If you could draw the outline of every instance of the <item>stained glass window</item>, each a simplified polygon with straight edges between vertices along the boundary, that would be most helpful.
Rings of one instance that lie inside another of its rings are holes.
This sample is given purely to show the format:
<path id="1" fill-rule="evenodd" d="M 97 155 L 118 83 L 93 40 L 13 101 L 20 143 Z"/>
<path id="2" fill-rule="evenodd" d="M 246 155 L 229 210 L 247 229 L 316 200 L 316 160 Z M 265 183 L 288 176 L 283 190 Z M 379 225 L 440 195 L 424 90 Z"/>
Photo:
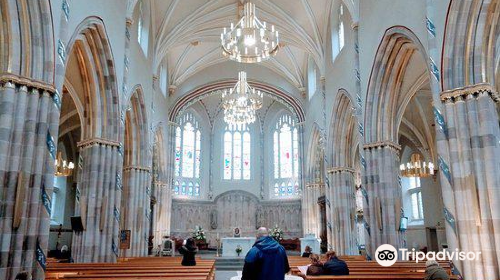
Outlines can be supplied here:
<path id="1" fill-rule="evenodd" d="M 339 48 L 339 52 L 344 47 L 345 41 L 344 27 L 343 20 L 343 5 L 340 5 L 339 19 L 338 36 Z"/>
<path id="2" fill-rule="evenodd" d="M 198 123 L 192 113 L 187 113 L 178 118 L 178 125 L 175 131 L 175 159 L 174 172 L 175 176 L 174 193 L 181 196 L 200 196 L 199 186 L 201 159 L 201 133 Z"/>
<path id="3" fill-rule="evenodd" d="M 243 179 L 248 180 L 250 179 L 251 175 L 250 165 L 251 145 L 251 140 L 250 133 L 248 132 L 244 132 L 243 137 L 243 148 L 242 146 L 243 154 L 242 160 L 243 166 Z"/>
<path id="4" fill-rule="evenodd" d="M 277 121 L 273 135 L 273 139 L 274 143 L 273 148 L 274 178 L 276 183 L 274 193 L 275 197 L 286 197 L 299 195 L 299 187 L 298 183 L 299 179 L 299 135 L 295 119 L 291 116 L 287 114 L 283 114 Z"/>
<path id="5" fill-rule="evenodd" d="M 232 136 L 231 132 L 225 132 L 224 137 L 224 179 L 229 180 L 231 179 L 232 171 Z"/>
<path id="6" fill-rule="evenodd" d="M 225 130 L 224 137 L 223 166 L 223 178 L 226 180 L 250 180 L 251 176 L 251 135 L 247 126 L 227 126 Z"/>

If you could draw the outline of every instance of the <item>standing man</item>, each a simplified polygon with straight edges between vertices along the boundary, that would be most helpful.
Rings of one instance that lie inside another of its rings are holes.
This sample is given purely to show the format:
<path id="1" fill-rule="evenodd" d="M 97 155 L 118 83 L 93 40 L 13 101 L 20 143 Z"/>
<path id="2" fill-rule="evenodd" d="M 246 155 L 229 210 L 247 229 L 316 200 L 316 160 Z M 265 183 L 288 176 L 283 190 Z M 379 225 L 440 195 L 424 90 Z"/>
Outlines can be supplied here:
<path id="1" fill-rule="evenodd" d="M 290 269 L 285 249 L 279 243 L 269 236 L 268 231 L 265 227 L 258 228 L 257 240 L 246 256 L 241 280 L 285 280 L 285 275 Z"/>

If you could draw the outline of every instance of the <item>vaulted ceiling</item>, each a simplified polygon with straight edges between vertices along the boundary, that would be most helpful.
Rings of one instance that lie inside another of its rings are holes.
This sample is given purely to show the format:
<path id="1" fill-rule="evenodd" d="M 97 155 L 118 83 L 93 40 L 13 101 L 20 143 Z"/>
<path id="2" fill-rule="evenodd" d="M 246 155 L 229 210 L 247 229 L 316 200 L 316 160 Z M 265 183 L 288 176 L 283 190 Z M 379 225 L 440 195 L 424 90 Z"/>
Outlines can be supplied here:
<path id="1" fill-rule="evenodd" d="M 155 61 L 154 70 L 164 61 L 168 63 L 169 85 L 178 86 L 193 75 L 209 66 L 226 61 L 222 54 L 220 46 L 220 35 L 224 27 L 229 27 L 231 22 L 236 23 L 242 10 L 244 0 L 151 0 L 152 22 L 153 31 L 155 35 Z M 280 75 L 293 85 L 300 89 L 305 87 L 307 64 L 309 54 L 316 63 L 319 69 L 320 73 L 324 73 L 325 41 L 327 37 L 329 19 L 332 8 L 337 1 L 328 0 L 255 0 L 258 18 L 276 26 L 280 33 L 281 50 L 276 57 L 262 64 Z M 350 9 L 354 0 L 344 0 L 345 5 Z"/>

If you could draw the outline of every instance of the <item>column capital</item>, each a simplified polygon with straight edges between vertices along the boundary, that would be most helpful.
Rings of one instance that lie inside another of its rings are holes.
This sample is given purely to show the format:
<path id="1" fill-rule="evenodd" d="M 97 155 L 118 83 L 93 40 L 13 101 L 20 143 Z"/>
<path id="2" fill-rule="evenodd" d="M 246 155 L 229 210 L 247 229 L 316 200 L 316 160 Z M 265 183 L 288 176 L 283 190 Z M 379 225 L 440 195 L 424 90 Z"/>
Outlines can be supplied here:
<path id="1" fill-rule="evenodd" d="M 126 172 L 133 170 L 134 170 L 142 172 L 151 173 L 150 168 L 142 166 L 130 165 L 128 166 L 124 166 L 123 171 Z"/>
<path id="2" fill-rule="evenodd" d="M 307 188 L 320 188 L 325 186 L 325 184 L 323 183 L 306 183 L 305 186 Z"/>
<path id="3" fill-rule="evenodd" d="M 327 168 L 327 173 L 338 173 L 345 172 L 353 174 L 356 172 L 355 169 L 348 167 L 340 166 L 342 167 L 331 167 Z"/>
<path id="4" fill-rule="evenodd" d="M 77 147 L 81 149 L 83 149 L 90 146 L 97 145 L 115 147 L 120 147 L 121 145 L 122 144 L 118 141 L 111 140 L 100 138 L 93 138 L 91 139 L 87 139 L 77 143 Z"/>
<path id="5" fill-rule="evenodd" d="M 3 72 L 5 73 L 0 73 L 0 87 L 2 87 L 6 84 L 10 83 L 16 86 L 22 87 L 24 86 L 30 89 L 37 89 L 38 91 L 45 92 L 52 94 L 56 92 L 56 89 L 54 85 L 42 81 L 38 81 L 27 77 L 23 77 L 15 74 L 9 73 Z"/>
<path id="6" fill-rule="evenodd" d="M 500 102 L 500 97 L 498 93 L 489 83 L 478 83 L 480 84 L 471 85 L 450 90 L 445 91 L 440 94 L 440 98 L 442 102 L 447 103 L 451 101 L 452 102 L 460 101 L 465 99 L 469 99 L 473 97 L 477 97 L 483 94 L 487 94 L 491 97 L 494 102 Z"/>
<path id="7" fill-rule="evenodd" d="M 398 144 L 389 140 L 384 140 L 386 141 L 381 141 L 369 143 L 365 144 L 363 147 L 364 150 L 378 149 L 385 148 L 389 148 L 393 149 L 398 152 L 401 150 L 401 146 Z"/>

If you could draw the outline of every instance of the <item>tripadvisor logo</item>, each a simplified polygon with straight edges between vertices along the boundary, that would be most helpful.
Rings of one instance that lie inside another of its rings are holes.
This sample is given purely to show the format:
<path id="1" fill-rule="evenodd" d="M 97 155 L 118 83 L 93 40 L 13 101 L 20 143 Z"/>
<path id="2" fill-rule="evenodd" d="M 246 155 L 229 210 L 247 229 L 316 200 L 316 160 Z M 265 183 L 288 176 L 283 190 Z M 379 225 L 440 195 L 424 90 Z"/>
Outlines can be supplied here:
<path id="1" fill-rule="evenodd" d="M 398 260 L 398 253 L 395 247 L 389 244 L 384 244 L 380 246 L 376 250 L 375 254 L 375 258 L 378 263 L 382 266 L 386 267 L 391 266 Z"/>
<path id="2" fill-rule="evenodd" d="M 425 252 L 416 251 L 413 248 L 410 252 L 407 248 L 400 248 L 399 251 L 393 246 L 389 244 L 383 244 L 377 248 L 375 254 L 375 258 L 378 264 L 386 267 L 391 266 L 397 262 L 399 256 L 402 261 L 406 261 L 413 260 L 417 263 L 428 260 L 449 261 L 479 260 L 481 252 L 464 252 L 457 249 L 454 251 L 450 251 L 444 250 L 436 252 L 431 252 L 423 253 Z"/>

